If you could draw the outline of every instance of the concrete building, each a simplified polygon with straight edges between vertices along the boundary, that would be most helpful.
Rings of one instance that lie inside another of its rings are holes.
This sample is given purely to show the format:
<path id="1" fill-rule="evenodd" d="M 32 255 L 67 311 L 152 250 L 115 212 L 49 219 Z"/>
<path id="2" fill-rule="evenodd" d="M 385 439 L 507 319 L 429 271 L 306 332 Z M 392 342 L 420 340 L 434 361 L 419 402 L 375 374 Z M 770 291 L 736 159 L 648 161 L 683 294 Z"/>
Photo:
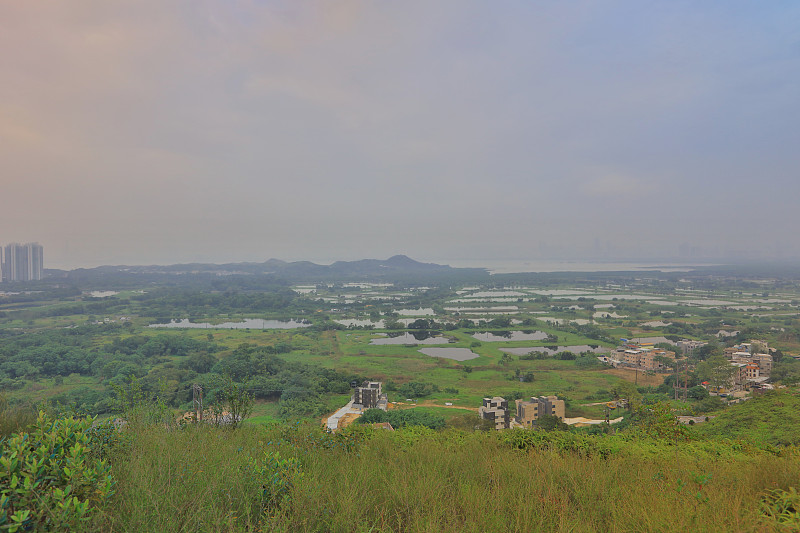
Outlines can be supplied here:
<path id="1" fill-rule="evenodd" d="M 532 397 L 528 400 L 517 399 L 515 402 L 517 415 L 515 420 L 523 426 L 529 427 L 543 415 L 551 415 L 556 416 L 560 419 L 563 419 L 565 415 L 565 403 L 556 396 L 541 396 L 539 397 Z"/>
<path id="2" fill-rule="evenodd" d="M 681 349 L 683 354 L 686 355 L 692 353 L 696 349 L 706 345 L 706 342 L 699 341 L 686 339 L 682 339 L 676 343 L 676 346 Z"/>
<path id="3" fill-rule="evenodd" d="M 36 243 L 31 243 L 23 244 L 13 243 L 6 246 L 2 255 L 2 281 L 24 281 L 41 280 L 43 273 L 43 247 Z"/>
<path id="4" fill-rule="evenodd" d="M 773 358 L 771 354 L 763 353 L 758 353 L 753 356 L 754 363 L 755 361 L 758 365 L 760 370 L 760 375 L 768 377 L 771 375 L 771 371 L 773 366 Z"/>
<path id="5" fill-rule="evenodd" d="M 675 360 L 674 352 L 646 347 L 636 347 L 627 345 L 617 350 L 617 358 L 625 365 L 633 368 L 637 368 L 647 371 L 661 371 L 670 369 L 661 362 L 660 358 L 665 358 Z"/>
<path id="6" fill-rule="evenodd" d="M 763 353 L 752 353 L 745 351 L 734 351 L 736 352 L 727 351 L 725 354 L 728 359 L 733 363 L 749 365 L 754 364 L 758 366 L 758 375 L 753 377 L 769 378 L 770 377 L 773 364 L 773 359 L 771 354 Z M 736 348 L 740 348 L 741 346 L 735 347 Z"/>
<path id="7" fill-rule="evenodd" d="M 382 393 L 382 382 L 376 382 L 364 381 L 361 387 L 355 387 L 353 394 L 353 406 L 365 409 L 378 408 L 386 410 L 388 406 L 387 396 Z"/>
<path id="8" fill-rule="evenodd" d="M 494 397 L 492 398 L 484 398 L 482 406 L 479 409 L 479 415 L 482 419 L 494 421 L 495 429 L 505 429 L 510 427 L 510 415 L 508 409 L 508 401 L 501 397 Z"/>
<path id="9" fill-rule="evenodd" d="M 731 364 L 735 369 L 730 378 L 728 390 L 732 392 L 744 390 L 747 385 L 748 367 L 748 363 L 744 363 L 732 362 Z"/>

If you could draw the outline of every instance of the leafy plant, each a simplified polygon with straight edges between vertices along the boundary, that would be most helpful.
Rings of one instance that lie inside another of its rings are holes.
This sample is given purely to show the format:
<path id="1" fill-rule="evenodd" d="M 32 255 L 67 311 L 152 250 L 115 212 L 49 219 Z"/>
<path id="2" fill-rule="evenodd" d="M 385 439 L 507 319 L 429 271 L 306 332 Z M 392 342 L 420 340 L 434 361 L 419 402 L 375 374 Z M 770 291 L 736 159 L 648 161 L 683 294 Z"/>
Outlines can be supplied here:
<path id="1" fill-rule="evenodd" d="M 273 514 L 291 504 L 291 490 L 294 484 L 302 479 L 299 462 L 296 457 L 282 457 L 279 451 L 264 451 L 259 459 L 250 459 L 248 475 L 261 484 L 261 512 L 269 515 Z"/>
<path id="2" fill-rule="evenodd" d="M 91 430 L 93 419 L 64 418 L 51 420 L 42 411 L 29 433 L 18 433 L 3 441 L 0 453 L 0 529 L 12 532 L 31 529 L 44 530 L 62 530 L 84 528 L 99 509 L 107 503 L 114 493 L 114 483 L 107 461 L 91 456 L 92 443 Z"/>
<path id="3" fill-rule="evenodd" d="M 762 500 L 761 505 L 762 514 L 767 518 L 771 525 L 783 528 L 790 531 L 797 531 L 800 527 L 800 495 L 794 487 L 790 487 L 788 490 L 778 489 L 773 490 Z"/>

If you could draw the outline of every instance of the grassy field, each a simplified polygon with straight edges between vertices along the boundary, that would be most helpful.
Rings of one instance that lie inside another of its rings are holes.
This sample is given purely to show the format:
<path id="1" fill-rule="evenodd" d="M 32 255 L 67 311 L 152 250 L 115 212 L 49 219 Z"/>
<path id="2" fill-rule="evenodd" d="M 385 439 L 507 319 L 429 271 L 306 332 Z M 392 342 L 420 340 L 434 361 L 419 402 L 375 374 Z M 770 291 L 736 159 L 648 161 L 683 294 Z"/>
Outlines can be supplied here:
<path id="1" fill-rule="evenodd" d="M 157 428 L 144 428 L 133 436 L 130 447 L 111 461 L 118 488 L 113 505 L 97 517 L 96 528 L 114 531 L 154 530 L 163 531 L 551 531 L 738 531 L 771 530 L 775 525 L 761 511 L 770 489 L 794 487 L 800 473 L 796 452 L 788 450 L 779 457 L 753 449 L 746 451 L 721 442 L 687 444 L 685 448 L 643 438 L 626 440 L 596 437 L 584 441 L 585 452 L 561 451 L 558 437 L 523 451 L 493 433 L 435 432 L 410 429 L 392 433 L 366 430 L 329 437 L 308 426 L 272 426 L 268 429 L 246 426 L 237 431 L 195 428 L 169 433 Z M 607 455 L 593 454 L 595 447 L 615 450 Z"/>

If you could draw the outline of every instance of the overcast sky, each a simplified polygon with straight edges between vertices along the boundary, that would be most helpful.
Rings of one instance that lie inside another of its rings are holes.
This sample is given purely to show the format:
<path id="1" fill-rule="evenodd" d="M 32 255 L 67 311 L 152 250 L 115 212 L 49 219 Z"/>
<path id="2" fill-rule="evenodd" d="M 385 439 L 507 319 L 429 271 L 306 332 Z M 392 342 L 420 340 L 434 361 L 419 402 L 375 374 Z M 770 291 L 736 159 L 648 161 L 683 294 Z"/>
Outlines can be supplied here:
<path id="1" fill-rule="evenodd" d="M 45 246 L 46 267 L 281 259 L 325 261 L 406 254 L 418 260 L 604 258 L 799 257 L 800 249 L 800 2 L 716 1 L 362 1 L 49 1 L 0 1 L 0 243 L 38 241 Z"/>

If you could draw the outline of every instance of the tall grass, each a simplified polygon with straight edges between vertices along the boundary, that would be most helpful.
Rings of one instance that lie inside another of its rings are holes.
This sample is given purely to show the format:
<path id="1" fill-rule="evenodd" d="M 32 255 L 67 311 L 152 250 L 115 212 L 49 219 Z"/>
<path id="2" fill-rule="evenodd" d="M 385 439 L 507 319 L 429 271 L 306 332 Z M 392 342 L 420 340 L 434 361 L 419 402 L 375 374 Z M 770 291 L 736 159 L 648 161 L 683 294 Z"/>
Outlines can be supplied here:
<path id="1" fill-rule="evenodd" d="M 261 520 L 261 480 L 254 477 L 250 463 L 271 445 L 259 439 L 262 432 L 254 428 L 244 428 L 234 431 L 228 429 L 194 426 L 169 431 L 159 426 L 133 428 L 129 447 L 119 453 L 112 463 L 117 485 L 117 499 L 113 508 L 106 513 L 103 529 L 119 531 L 224 531 L 256 528 Z"/>
<path id="2" fill-rule="evenodd" d="M 157 426 L 130 432 L 131 443 L 112 462 L 117 483 L 116 501 L 97 525 L 98 529 L 120 531 L 593 531 L 751 531 L 759 529 L 763 520 L 758 506 L 769 489 L 793 486 L 800 475 L 800 462 L 792 450 L 779 456 L 715 440 L 686 450 L 660 441 L 616 439 L 609 453 L 579 453 L 548 442 L 522 451 L 492 433 L 436 432 L 417 429 L 389 432 L 361 428 L 332 437 L 311 426 L 269 426 L 236 429 L 196 427 L 169 431 Z M 275 481 L 274 470 L 254 467 L 265 455 L 298 459 L 298 465 L 283 499 L 265 501 L 265 490 Z M 584 437 L 590 441 L 608 437 Z"/>
<path id="3" fill-rule="evenodd" d="M 6 437 L 14 433 L 18 433 L 24 431 L 35 423 L 37 419 L 38 413 L 36 409 L 29 405 L 25 404 L 10 405 L 8 401 L 4 395 L 0 394 L 0 437 Z"/>

